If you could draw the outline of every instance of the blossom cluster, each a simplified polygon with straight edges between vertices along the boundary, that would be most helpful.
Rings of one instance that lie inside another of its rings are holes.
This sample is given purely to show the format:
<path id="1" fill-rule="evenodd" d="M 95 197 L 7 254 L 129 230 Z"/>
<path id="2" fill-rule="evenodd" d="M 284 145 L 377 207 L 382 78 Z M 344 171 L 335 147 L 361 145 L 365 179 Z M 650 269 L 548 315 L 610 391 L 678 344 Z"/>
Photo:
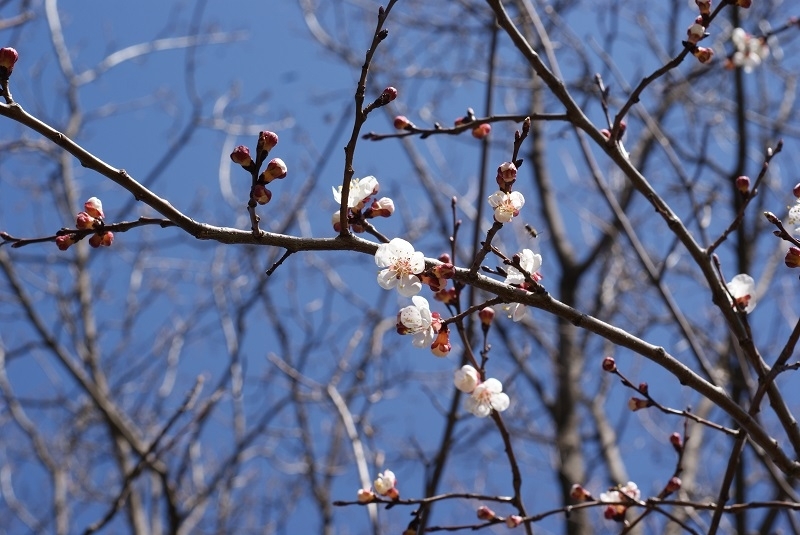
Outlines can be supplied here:
<path id="1" fill-rule="evenodd" d="M 396 486 L 397 482 L 395 474 L 389 470 L 385 470 L 377 475 L 379 476 L 374 480 L 372 489 L 359 489 L 357 492 L 357 498 L 360 503 L 369 503 L 375 500 L 376 494 L 382 496 L 395 500 L 399 499 L 400 494 Z"/>
<path id="2" fill-rule="evenodd" d="M 708 63 L 713 59 L 714 53 L 713 48 L 698 46 L 698 43 L 709 35 L 706 30 L 710 20 L 712 5 L 712 0 L 695 0 L 700 14 L 687 29 L 687 38 L 683 43 L 690 47 L 693 55 L 702 63 Z M 764 39 L 760 44 L 755 42 L 751 44 L 746 33 L 738 27 L 732 34 L 731 39 L 736 50 L 725 64 L 730 67 L 743 67 L 746 72 L 750 72 L 768 53 Z M 729 2 L 741 8 L 749 8 L 753 0 L 733 0 Z"/>
<path id="3" fill-rule="evenodd" d="M 365 231 L 365 220 L 377 217 L 389 217 L 394 213 L 395 207 L 392 199 L 385 196 L 370 203 L 371 197 L 377 194 L 379 190 L 379 181 L 373 176 L 368 176 L 360 179 L 355 178 L 350 181 L 347 203 L 347 225 L 353 232 L 360 233 Z M 338 209 L 332 215 L 332 224 L 335 231 L 339 232 L 341 228 L 340 213 Z M 342 186 L 332 187 L 334 199 L 338 205 L 342 203 Z"/>
<path id="4" fill-rule="evenodd" d="M 89 243 L 91 247 L 96 248 L 103 246 L 109 246 L 113 243 L 114 237 L 113 232 L 106 230 L 104 220 L 105 217 L 102 206 L 102 202 L 96 197 L 92 197 L 84 203 L 84 211 L 79 212 L 76 217 L 76 228 L 79 230 L 90 230 L 94 231 L 89 239 Z M 56 237 L 55 242 L 58 248 L 63 251 L 67 249 L 86 235 L 72 232 Z"/>
<path id="5" fill-rule="evenodd" d="M 482 381 L 479 373 L 472 365 L 465 365 L 460 369 L 454 372 L 454 384 L 459 391 L 469 394 L 465 401 L 465 408 L 474 415 L 480 418 L 484 418 L 490 415 L 492 411 L 503 412 L 510 406 L 510 397 L 504 393 L 502 383 L 493 377 Z"/>
<path id="6" fill-rule="evenodd" d="M 237 146 L 230 155 L 231 160 L 235 163 L 240 165 L 254 176 L 258 175 L 251 188 L 250 197 L 252 203 L 263 205 L 269 203 L 272 197 L 272 192 L 266 186 L 274 180 L 285 178 L 288 172 L 288 167 L 282 159 L 278 158 L 271 159 L 262 173 L 257 174 L 269 153 L 278 143 L 279 139 L 276 133 L 269 131 L 261 131 L 257 140 L 256 153 L 256 160 L 252 158 L 249 148 L 243 145 Z"/>
<path id="7" fill-rule="evenodd" d="M 520 267 L 523 271 L 514 266 L 507 267 L 505 283 L 514 285 L 526 290 L 530 284 L 529 280 L 536 282 L 542 279 L 542 275 L 538 271 L 542 265 L 542 257 L 528 248 L 524 249 L 514 257 L 518 262 Z M 508 315 L 513 321 L 518 322 L 524 317 L 526 310 L 525 305 L 518 303 L 514 303 L 503 307 Z"/>

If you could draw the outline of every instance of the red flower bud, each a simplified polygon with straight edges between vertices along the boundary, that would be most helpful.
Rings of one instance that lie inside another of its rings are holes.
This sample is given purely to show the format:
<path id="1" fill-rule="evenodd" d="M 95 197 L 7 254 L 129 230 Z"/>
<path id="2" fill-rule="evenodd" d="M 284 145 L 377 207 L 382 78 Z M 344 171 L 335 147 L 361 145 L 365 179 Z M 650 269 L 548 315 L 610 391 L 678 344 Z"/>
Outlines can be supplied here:
<path id="1" fill-rule="evenodd" d="M 431 350 L 434 355 L 438 357 L 445 357 L 451 351 L 452 347 L 450 343 L 448 330 L 441 330 L 434 341 L 431 346 Z"/>
<path id="2" fill-rule="evenodd" d="M 443 263 L 452 263 L 452 259 L 448 253 L 442 253 L 437 259 Z"/>
<path id="3" fill-rule="evenodd" d="M 648 393 L 649 388 L 647 382 L 643 382 L 639 384 L 638 389 L 639 392 L 645 395 Z"/>
<path id="4" fill-rule="evenodd" d="M 472 136 L 477 139 L 483 139 L 487 137 L 491 131 L 491 125 L 487 123 L 483 123 L 475 127 L 472 131 Z"/>
<path id="5" fill-rule="evenodd" d="M 752 3 L 752 0 L 736 0 L 736 5 L 745 9 L 750 7 Z"/>
<path id="6" fill-rule="evenodd" d="M 13 48 L 9 47 L 0 48 L 0 78 L 8 79 L 13 70 L 14 66 L 18 59 L 18 52 Z"/>
<path id="7" fill-rule="evenodd" d="M 68 249 L 72 244 L 76 243 L 75 234 L 69 234 L 65 235 L 58 236 L 55 240 L 56 244 L 59 250 L 64 251 Z"/>
<path id="8" fill-rule="evenodd" d="M 650 407 L 652 403 L 648 400 L 634 397 L 630 397 L 628 404 L 628 408 L 632 411 L 636 411 Z"/>
<path id="9" fill-rule="evenodd" d="M 800 183 L 799 183 L 795 185 L 793 189 L 793 193 L 795 197 L 800 198 Z"/>
<path id="10" fill-rule="evenodd" d="M 451 279 L 455 274 L 455 267 L 450 263 L 448 262 L 437 265 L 432 268 L 432 272 L 436 277 L 444 279 Z"/>
<path id="11" fill-rule="evenodd" d="M 478 315 L 481 322 L 483 326 L 488 328 L 492 323 L 495 316 L 495 310 L 491 307 L 485 307 L 479 311 Z"/>
<path id="12" fill-rule="evenodd" d="M 386 103 L 393 101 L 397 98 L 398 92 L 396 88 L 390 86 L 390 87 L 385 88 L 381 96 L 382 100 Z"/>
<path id="13" fill-rule="evenodd" d="M 695 0 L 701 14 L 704 15 L 709 15 L 711 11 L 712 4 L 711 0 Z"/>
<path id="14" fill-rule="evenodd" d="M 95 218 L 103 219 L 104 215 L 101 201 L 96 197 L 92 197 L 85 202 L 84 207 L 85 212 L 89 215 Z"/>
<path id="15" fill-rule="evenodd" d="M 269 203 L 272 197 L 272 192 L 268 189 L 262 184 L 256 184 L 252 189 L 251 194 L 251 198 L 261 205 Z"/>
<path id="16" fill-rule="evenodd" d="M 667 494 L 670 494 L 680 490 L 682 483 L 681 479 L 677 477 L 672 477 L 666 486 L 665 490 L 666 490 Z"/>
<path id="17" fill-rule="evenodd" d="M 279 158 L 273 158 L 268 164 L 266 168 L 259 178 L 259 183 L 268 184 L 274 180 L 286 177 L 288 169 L 285 163 Z"/>
<path id="18" fill-rule="evenodd" d="M 675 432 L 670 435 L 670 442 L 678 453 L 680 453 L 683 447 L 682 438 L 680 434 Z"/>
<path id="19" fill-rule="evenodd" d="M 612 372 L 616 371 L 616 367 L 615 360 L 613 357 L 608 356 L 603 359 L 602 364 L 602 369 L 607 372 Z"/>
<path id="20" fill-rule="evenodd" d="M 98 222 L 99 221 L 85 212 L 78 212 L 76 219 L 76 228 L 82 230 L 93 229 Z"/>
<path id="21" fill-rule="evenodd" d="M 738 176 L 735 182 L 736 187 L 741 193 L 746 194 L 750 191 L 750 181 L 749 177 L 745 176 Z"/>
<path id="22" fill-rule="evenodd" d="M 234 149 L 230 156 L 231 160 L 235 163 L 240 165 L 245 168 L 251 165 L 253 161 L 250 155 L 250 152 L 248 147 L 241 145 Z"/>
<path id="23" fill-rule="evenodd" d="M 505 162 L 499 166 L 497 170 L 497 180 L 498 184 L 504 183 L 505 184 L 513 183 L 516 179 L 517 175 L 517 168 L 513 162 Z"/>
<path id="24" fill-rule="evenodd" d="M 277 145 L 279 139 L 277 134 L 273 132 L 269 131 L 260 131 L 257 146 L 257 154 L 260 155 L 263 151 L 264 153 L 268 152 Z"/>
<path id="25" fill-rule="evenodd" d="M 585 501 L 592 500 L 593 498 L 590 492 L 589 492 L 583 487 L 577 483 L 572 486 L 570 495 L 573 500 L 580 501 Z"/>
<path id="26" fill-rule="evenodd" d="M 413 127 L 413 123 L 404 116 L 401 115 L 394 118 L 393 124 L 396 129 L 401 130 L 407 129 Z"/>
<path id="27" fill-rule="evenodd" d="M 477 510 L 477 517 L 481 520 L 491 520 L 496 517 L 496 513 L 492 510 L 486 506 L 480 506 Z"/>
<path id="28" fill-rule="evenodd" d="M 695 57 L 702 63 L 709 63 L 713 57 L 714 53 L 713 49 L 705 47 L 696 47 L 692 52 Z"/>
<path id="29" fill-rule="evenodd" d="M 785 265 L 790 268 L 800 267 L 800 248 L 795 247 L 790 247 L 785 256 Z"/>
<path id="30" fill-rule="evenodd" d="M 435 293 L 434 295 L 434 299 L 445 304 L 445 305 L 455 303 L 457 299 L 457 294 L 455 288 L 448 288 Z"/>

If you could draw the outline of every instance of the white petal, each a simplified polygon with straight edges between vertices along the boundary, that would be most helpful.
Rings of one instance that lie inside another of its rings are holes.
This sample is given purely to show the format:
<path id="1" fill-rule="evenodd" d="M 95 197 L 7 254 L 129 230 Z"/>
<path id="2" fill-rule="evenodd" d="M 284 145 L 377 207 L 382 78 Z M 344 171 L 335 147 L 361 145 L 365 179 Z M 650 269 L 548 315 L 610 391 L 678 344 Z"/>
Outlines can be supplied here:
<path id="1" fill-rule="evenodd" d="M 522 304 L 517 303 L 513 310 L 512 317 L 513 322 L 519 322 L 525 316 L 526 312 L 526 306 Z"/>
<path id="2" fill-rule="evenodd" d="M 510 400 L 508 395 L 504 393 L 499 393 L 493 395 L 491 399 L 491 405 L 494 410 L 498 412 L 503 412 L 508 408 L 510 404 Z"/>
<path id="3" fill-rule="evenodd" d="M 397 286 L 398 280 L 394 273 L 390 269 L 385 269 L 378 273 L 377 280 L 378 284 L 383 288 L 388 290 L 392 289 Z"/>
<path id="4" fill-rule="evenodd" d="M 480 385 L 487 391 L 493 394 L 497 394 L 503 391 L 502 383 L 498 380 L 494 378 L 490 378 Z"/>
<path id="5" fill-rule="evenodd" d="M 414 296 L 420 292 L 422 287 L 418 277 L 414 275 L 404 275 L 399 279 L 395 278 L 398 291 L 402 296 L 409 297 Z"/>

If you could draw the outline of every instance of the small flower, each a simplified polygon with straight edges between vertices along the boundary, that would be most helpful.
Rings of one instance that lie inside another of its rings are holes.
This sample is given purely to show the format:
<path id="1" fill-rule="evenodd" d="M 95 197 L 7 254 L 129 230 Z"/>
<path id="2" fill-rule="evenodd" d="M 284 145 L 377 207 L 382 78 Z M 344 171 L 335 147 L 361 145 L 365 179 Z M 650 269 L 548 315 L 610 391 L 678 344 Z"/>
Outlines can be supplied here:
<path id="1" fill-rule="evenodd" d="M 580 501 L 585 501 L 592 500 L 593 498 L 590 492 L 580 485 L 576 483 L 572 486 L 571 490 L 570 495 L 573 500 Z"/>
<path id="2" fill-rule="evenodd" d="M 496 191 L 487 200 L 494 210 L 494 219 L 501 223 L 508 223 L 517 215 L 524 204 L 525 200 L 522 194 L 516 191 L 508 193 L 501 191 Z"/>
<path id="3" fill-rule="evenodd" d="M 272 192 L 268 189 L 262 184 L 256 184 L 252 189 L 251 194 L 251 198 L 261 205 L 269 203 L 272 197 Z"/>
<path id="4" fill-rule="evenodd" d="M 250 166 L 253 162 L 250 153 L 249 148 L 245 146 L 241 145 L 236 147 L 230 155 L 231 160 L 235 163 L 240 165 L 246 168 Z"/>
<path id="5" fill-rule="evenodd" d="M 268 152 L 278 144 L 279 139 L 276 133 L 269 131 L 260 131 L 257 146 L 257 153 L 261 159 L 258 161 L 262 162 Z"/>
<path id="6" fill-rule="evenodd" d="M 268 163 L 266 168 L 259 178 L 259 183 L 268 184 L 274 180 L 286 177 L 288 169 L 287 166 L 283 160 L 279 158 L 274 158 Z"/>
<path id="7" fill-rule="evenodd" d="M 746 313 L 752 312 L 756 306 L 757 302 L 755 296 L 755 283 L 753 278 L 746 274 L 738 274 L 727 284 L 727 288 L 734 301 L 734 305 L 737 309 Z"/>
<path id="8" fill-rule="evenodd" d="M 496 513 L 487 506 L 480 506 L 476 511 L 478 519 L 483 520 L 491 520 L 496 517 Z"/>
<path id="9" fill-rule="evenodd" d="M 505 411 L 510 406 L 510 400 L 507 394 L 502 392 L 503 388 L 500 381 L 494 378 L 490 378 L 476 386 L 470 396 L 466 400 L 466 409 L 477 417 L 481 418 L 489 416 L 492 410 L 499 412 Z"/>
<path id="10" fill-rule="evenodd" d="M 703 17 L 701 16 L 696 18 L 695 22 L 687 29 L 687 40 L 689 43 L 696 44 L 705 37 L 706 33 L 706 29 L 703 25 Z"/>
<path id="11" fill-rule="evenodd" d="M 613 372 L 617 370 L 614 358 L 610 356 L 606 356 L 602 362 L 602 370 L 608 372 Z"/>
<path id="12" fill-rule="evenodd" d="M 362 489 L 364 488 L 358 490 L 357 494 L 357 498 L 358 502 L 363 504 L 370 503 L 375 500 L 375 495 L 372 490 L 368 489 Z"/>
<path id="13" fill-rule="evenodd" d="M 421 290 L 421 282 L 417 275 L 423 272 L 425 267 L 423 254 L 415 250 L 409 242 L 399 238 L 394 238 L 387 244 L 381 244 L 376 252 L 375 257 L 376 264 L 380 267 L 386 268 L 379 272 L 377 280 L 380 286 L 385 289 L 391 289 L 396 287 L 401 295 L 408 297 L 415 295 Z"/>
<path id="14" fill-rule="evenodd" d="M 729 60 L 732 67 L 741 67 L 745 72 L 749 73 L 765 59 L 769 56 L 769 48 L 765 39 L 753 36 L 749 34 L 741 28 L 735 28 L 731 34 L 731 41 L 734 46 L 735 51 Z"/>
<path id="15" fill-rule="evenodd" d="M 400 335 L 410 334 L 414 335 L 412 344 L 417 347 L 422 347 L 432 344 L 436 336 L 437 328 L 439 324 L 438 317 L 434 317 L 434 313 L 431 313 L 428 302 L 425 298 L 416 295 L 412 297 L 413 305 L 405 307 L 398 312 L 396 325 L 397 331 Z"/>
<path id="16" fill-rule="evenodd" d="M 15 64 L 17 61 L 19 56 L 16 50 L 10 47 L 0 48 L 0 78 L 4 79 L 8 79 L 12 72 Z"/>
<path id="17" fill-rule="evenodd" d="M 77 241 L 75 234 L 68 234 L 59 236 L 54 240 L 59 250 L 64 251 L 66 250 Z"/>
<path id="18" fill-rule="evenodd" d="M 454 372 L 454 384 L 459 391 L 469 394 L 473 392 L 480 382 L 480 377 L 478 372 L 472 365 L 464 365 L 462 368 Z"/>
<path id="19" fill-rule="evenodd" d="M 78 212 L 76 219 L 76 228 L 81 230 L 92 229 L 100 222 L 97 219 L 91 216 L 86 212 Z"/>
<path id="20" fill-rule="evenodd" d="M 710 62 L 713 57 L 714 53 L 713 49 L 705 47 L 696 47 L 692 52 L 695 57 L 702 63 L 706 63 Z"/>
<path id="21" fill-rule="evenodd" d="M 449 330 L 442 330 L 437 334 L 436 338 L 431 345 L 431 351 L 435 356 L 440 357 L 444 357 L 448 355 L 452 348 L 449 337 Z"/>
<path id="22" fill-rule="evenodd" d="M 542 259 L 541 255 L 533 253 L 532 250 L 526 248 L 514 256 L 519 259 L 520 267 L 534 280 L 538 280 L 542 277 L 537 274 L 542 265 Z M 514 266 L 508 266 L 506 270 L 507 274 L 505 281 L 506 284 L 521 285 L 525 284 L 526 280 L 525 275 L 519 269 Z"/>
<path id="23" fill-rule="evenodd" d="M 367 199 L 378 192 L 379 188 L 378 180 L 373 176 L 368 176 L 361 179 L 353 179 L 351 180 L 347 206 L 352 209 L 358 210 L 362 209 Z M 337 204 L 341 204 L 341 200 L 342 186 L 332 187 L 334 198 Z"/>
<path id="24" fill-rule="evenodd" d="M 648 400 L 635 397 L 631 397 L 628 402 L 628 408 L 633 412 L 650 407 L 652 403 Z"/>
<path id="25" fill-rule="evenodd" d="M 393 499 L 399 498 L 399 493 L 396 488 L 397 481 L 394 473 L 388 469 L 383 472 L 378 474 L 378 476 L 373 483 L 373 487 L 378 494 L 382 496 L 387 496 Z"/>
<path id="26" fill-rule="evenodd" d="M 785 256 L 785 265 L 790 268 L 800 267 L 800 248 L 792 246 L 790 247 Z"/>
<path id="27" fill-rule="evenodd" d="M 390 217 L 394 212 L 395 208 L 393 200 L 387 197 L 383 197 L 374 201 L 373 201 L 369 208 L 364 212 L 364 218 L 383 217 Z"/>
<path id="28" fill-rule="evenodd" d="M 89 215 L 95 218 L 103 219 L 104 215 L 101 201 L 96 197 L 92 197 L 85 202 L 84 207 L 85 212 Z"/>
<path id="29" fill-rule="evenodd" d="M 474 128 L 472 131 L 472 136 L 477 139 L 483 139 L 487 137 L 491 131 L 491 125 L 487 123 L 482 123 Z"/>
<path id="30" fill-rule="evenodd" d="M 394 128 L 401 130 L 409 129 L 414 127 L 413 123 L 405 116 L 399 115 L 394 118 L 393 123 Z"/>
<path id="31" fill-rule="evenodd" d="M 507 527 L 512 528 L 519 527 L 517 526 L 521 525 L 523 518 L 518 515 L 511 515 L 506 518 L 505 522 L 507 526 Z"/>

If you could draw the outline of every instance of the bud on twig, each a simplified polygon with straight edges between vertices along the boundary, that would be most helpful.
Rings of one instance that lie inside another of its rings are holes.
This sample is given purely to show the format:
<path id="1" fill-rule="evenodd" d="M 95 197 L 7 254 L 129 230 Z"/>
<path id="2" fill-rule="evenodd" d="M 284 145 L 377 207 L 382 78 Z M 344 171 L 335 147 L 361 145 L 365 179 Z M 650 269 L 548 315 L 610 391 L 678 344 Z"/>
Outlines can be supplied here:
<path id="1" fill-rule="evenodd" d="M 615 360 L 613 357 L 608 356 L 603 359 L 602 364 L 602 369 L 607 372 L 612 372 L 616 371 L 616 367 Z"/>

